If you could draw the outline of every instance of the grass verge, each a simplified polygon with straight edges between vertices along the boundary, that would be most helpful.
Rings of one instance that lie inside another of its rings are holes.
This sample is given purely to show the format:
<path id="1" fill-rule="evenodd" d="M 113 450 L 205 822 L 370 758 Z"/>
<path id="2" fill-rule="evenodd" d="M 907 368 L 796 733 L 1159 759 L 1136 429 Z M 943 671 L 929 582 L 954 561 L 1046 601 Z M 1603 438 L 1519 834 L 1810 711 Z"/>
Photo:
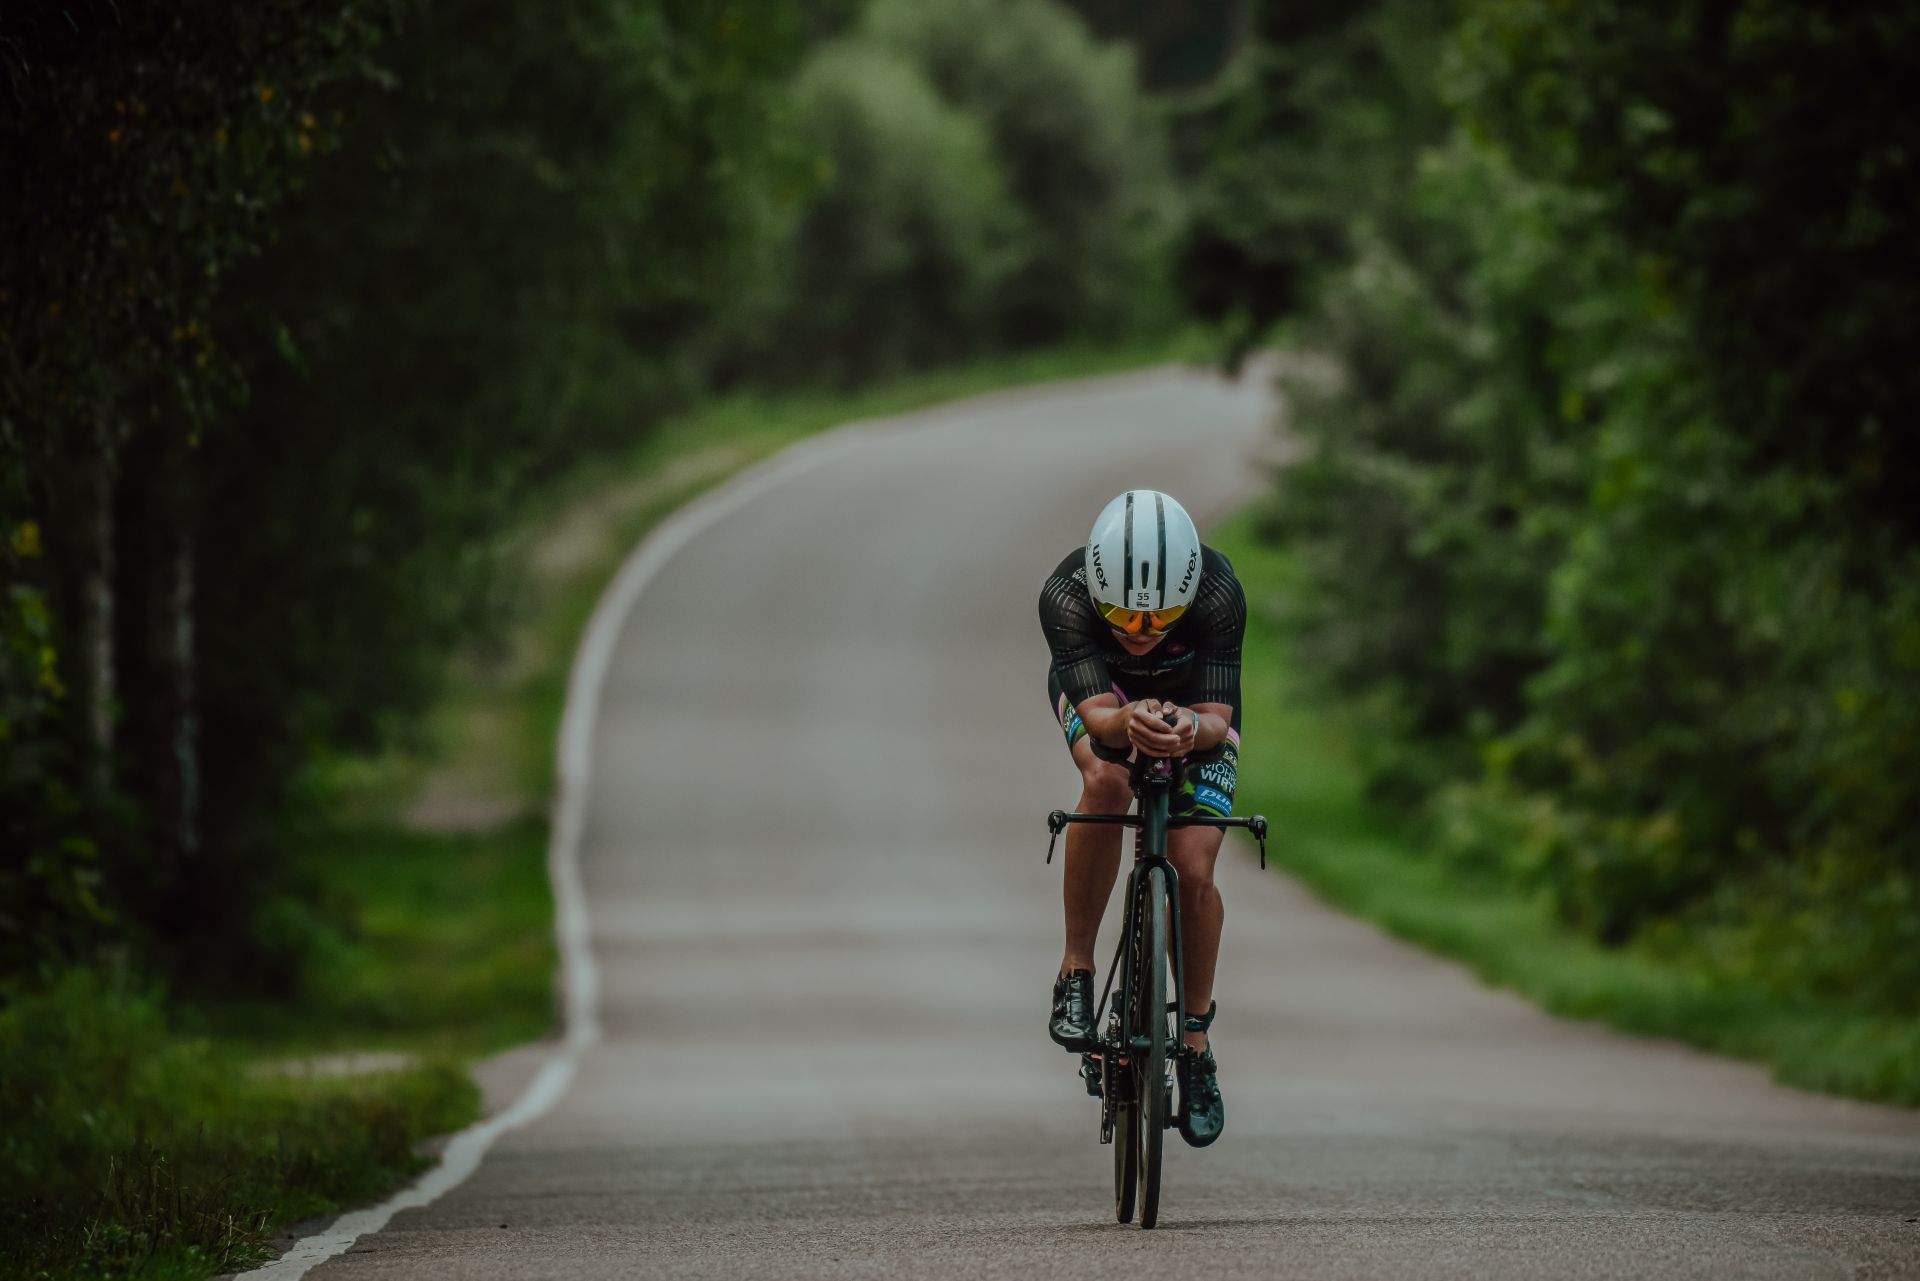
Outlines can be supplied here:
<path id="1" fill-rule="evenodd" d="M 1422 852 L 1418 831 L 1390 821 L 1369 804 L 1339 710 L 1313 700 L 1290 658 L 1275 603 L 1301 587 L 1290 553 L 1257 540 L 1248 515 L 1215 532 L 1209 539 L 1232 559 L 1250 601 L 1243 688 L 1259 747 L 1243 759 L 1240 792 L 1248 808 L 1274 819 L 1273 858 L 1333 903 L 1419 945 L 1466 963 L 1483 981 L 1521 993 L 1555 1014 L 1602 1021 L 1625 1031 L 1676 1038 L 1713 1051 L 1766 1064 L 1785 1084 L 1868 1099 L 1920 1107 L 1920 1025 L 1828 1003 L 1803 999 L 1696 971 L 1633 949 L 1606 949 L 1559 926 L 1545 903 L 1489 875 L 1469 872 Z"/>
<path id="2" fill-rule="evenodd" d="M 76 971 L 49 989 L 0 1010 L 0 1110 L 7 1118 L 0 1156 L 0 1277 L 200 1277 L 246 1265 L 265 1256 L 264 1243 L 273 1226 L 376 1195 L 428 1163 L 416 1153 L 420 1139 L 464 1125 L 477 1111 L 477 1092 L 459 1065 L 441 1060 L 368 1075 L 302 1080 L 263 1071 L 231 1045 L 178 1033 L 158 997 L 135 986 Z"/>
<path id="3" fill-rule="evenodd" d="M 269 929 L 300 962 L 300 1000 L 179 1004 L 128 980 L 78 972 L 0 1010 L 0 1277 L 201 1278 L 257 1261 L 276 1227 L 382 1195 L 425 1165 L 419 1140 L 467 1124 L 480 1104 L 464 1065 L 477 1055 L 538 1038 L 553 1027 L 555 962 L 545 859 L 553 748 L 574 646 L 602 589 L 630 547 L 669 511 L 780 447 L 839 422 L 892 415 L 974 393 L 1213 355 L 1212 339 L 1194 334 L 1133 347 L 1053 350 L 915 378 L 852 394 L 726 397 L 647 433 L 626 456 L 600 460 L 558 480 L 503 539 L 501 553 L 520 583 L 507 642 L 451 658 L 446 694 L 404 753 L 330 762 L 318 774 L 318 803 L 293 835 L 298 892 L 273 906 Z M 342 1050 L 404 1050 L 412 1066 L 341 1076 L 279 1070 L 286 1061 Z"/>

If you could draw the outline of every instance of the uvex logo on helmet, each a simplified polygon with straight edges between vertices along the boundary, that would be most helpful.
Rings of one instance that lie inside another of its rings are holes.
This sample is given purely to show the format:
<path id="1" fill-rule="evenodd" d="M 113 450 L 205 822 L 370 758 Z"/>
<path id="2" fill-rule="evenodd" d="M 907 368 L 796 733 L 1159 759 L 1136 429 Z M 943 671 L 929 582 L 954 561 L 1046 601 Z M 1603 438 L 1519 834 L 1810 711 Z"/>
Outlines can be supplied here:
<path id="1" fill-rule="evenodd" d="M 1089 592 L 1096 605 L 1136 610 L 1160 611 L 1190 605 L 1196 592 L 1202 557 L 1199 536 L 1190 516 L 1176 500 L 1159 490 L 1140 489 L 1123 492 L 1106 505 L 1095 522 L 1088 541 L 1086 559 L 1089 572 Z M 1105 566 L 1111 564 L 1121 569 L 1118 583 L 1108 576 Z"/>

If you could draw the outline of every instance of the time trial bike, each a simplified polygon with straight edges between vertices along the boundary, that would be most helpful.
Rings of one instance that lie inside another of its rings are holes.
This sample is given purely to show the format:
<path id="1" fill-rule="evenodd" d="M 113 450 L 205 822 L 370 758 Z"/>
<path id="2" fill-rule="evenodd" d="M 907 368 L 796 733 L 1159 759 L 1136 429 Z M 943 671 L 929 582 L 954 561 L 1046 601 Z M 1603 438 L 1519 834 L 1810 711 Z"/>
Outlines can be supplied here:
<path id="1" fill-rule="evenodd" d="M 1133 866 L 1125 886 L 1122 931 L 1095 1016 L 1097 1047 L 1082 1055 L 1081 1073 L 1089 1093 L 1101 1100 L 1099 1140 L 1112 1146 L 1116 1220 L 1130 1223 L 1137 1209 L 1142 1229 L 1154 1228 L 1159 1212 L 1164 1132 L 1175 1124 L 1174 1071 L 1177 1058 L 1193 1054 L 1180 1034 L 1186 1023 L 1177 871 L 1167 857 L 1167 832 L 1184 827 L 1245 828 L 1259 841 L 1261 868 L 1265 868 L 1266 818 L 1169 817 L 1170 798 L 1180 775 L 1174 759 L 1137 755 L 1130 765 L 1130 782 L 1136 801 L 1133 813 L 1122 815 L 1082 814 L 1055 810 L 1048 815 L 1050 864 L 1057 836 L 1073 823 L 1131 827 L 1136 834 Z"/>

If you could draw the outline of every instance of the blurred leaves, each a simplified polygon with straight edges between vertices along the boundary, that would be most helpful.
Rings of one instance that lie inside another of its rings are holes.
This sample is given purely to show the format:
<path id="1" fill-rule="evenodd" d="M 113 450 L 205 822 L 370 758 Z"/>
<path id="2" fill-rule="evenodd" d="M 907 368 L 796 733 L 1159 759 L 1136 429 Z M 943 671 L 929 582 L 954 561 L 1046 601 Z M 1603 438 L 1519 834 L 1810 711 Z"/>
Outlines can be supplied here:
<path id="1" fill-rule="evenodd" d="M 1913 72 L 1920 10 L 1759 2 L 1647 7 L 1470 0 L 1441 28 L 1430 6 L 1266 10 L 1250 76 L 1214 110 L 1277 159 L 1263 179 L 1233 150 L 1212 163 L 1199 226 L 1226 244 L 1189 257 L 1188 287 L 1208 298 L 1207 262 L 1247 263 L 1284 279 L 1213 300 L 1260 323 L 1291 308 L 1342 368 L 1341 385 L 1292 389 L 1312 457 L 1285 477 L 1264 526 L 1299 543 L 1313 583 L 1293 605 L 1308 653 L 1325 678 L 1365 708 L 1375 786 L 1430 816 L 1443 855 L 1504 873 L 1550 897 L 1567 922 L 1613 944 L 1635 940 L 1800 992 L 1909 1014 L 1920 1008 L 1914 884 L 1920 855 L 1920 684 L 1904 655 L 1920 619 L 1919 472 L 1910 436 L 1889 430 L 1916 406 L 1915 318 L 1897 283 L 1916 276 L 1910 224 L 1920 185 L 1899 144 L 1920 122 L 1891 90 Z M 1314 60 L 1349 72 L 1364 94 L 1312 94 Z"/>
<path id="2" fill-rule="evenodd" d="M 0 125 L 9 185 L 0 231 L 10 248 L 0 283 L 0 526 L 8 530 L 0 676 L 0 975 L 81 949 L 101 922 L 85 897 L 99 887 L 119 918 L 111 936 L 157 952 L 181 970 L 276 981 L 245 958 L 284 952 L 249 936 L 257 904 L 280 873 L 275 834 L 316 746 L 372 747 L 429 694 L 449 648 L 483 628 L 498 606 L 486 538 L 539 477 L 567 461 L 617 444 L 701 385 L 699 327 L 725 300 L 747 257 L 735 249 L 765 235 L 786 169 L 772 105 L 798 51 L 782 6 L 585 0 L 558 10 L 479 0 L 453 13 L 403 0 L 248 6 L 48 3 L 14 6 L 0 21 L 9 93 Z"/>
<path id="3" fill-rule="evenodd" d="M 735 362 L 760 377 L 849 383 L 974 356 L 1066 340 L 1122 338 L 1170 323 L 1167 254 L 1181 218 L 1159 113 L 1135 85 L 1132 57 L 1123 46 L 1095 41 L 1072 11 L 1032 0 L 875 0 L 851 31 L 814 49 L 798 78 L 793 99 L 800 134 L 820 155 L 823 187 L 778 245 L 775 268 L 745 299 L 733 323 Z"/>
<path id="4" fill-rule="evenodd" d="M 1165 266 L 1180 214 L 1159 110 L 1140 95 L 1125 48 L 1095 40 L 1068 8 L 1025 0 L 801 5 L 730 0 L 470 0 L 452 9 L 415 0 L 267 1 L 241 11 L 133 0 L 29 0 L 0 14 L 0 167 L 10 186 L 0 217 L 0 566 L 0 980 L 30 987 L 48 964 L 123 948 L 188 978 L 284 991 L 301 964 L 302 934 L 271 906 L 289 891 L 283 848 L 317 759 L 401 741 L 457 650 L 485 643 L 508 606 L 493 536 L 557 471 L 629 446 L 666 414 L 741 383 L 847 383 L 1055 341 L 1127 337 L 1171 321 Z"/>

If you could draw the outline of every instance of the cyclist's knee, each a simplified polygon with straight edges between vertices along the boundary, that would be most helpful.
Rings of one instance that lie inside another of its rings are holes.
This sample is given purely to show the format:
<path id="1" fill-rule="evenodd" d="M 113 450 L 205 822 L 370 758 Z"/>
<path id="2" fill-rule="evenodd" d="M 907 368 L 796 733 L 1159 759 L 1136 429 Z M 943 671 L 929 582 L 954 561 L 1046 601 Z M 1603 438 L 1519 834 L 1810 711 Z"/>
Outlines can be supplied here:
<path id="1" fill-rule="evenodd" d="M 1170 835 L 1169 856 L 1179 876 L 1183 891 L 1203 893 L 1213 888 L 1215 868 L 1223 834 L 1218 829 L 1195 828 L 1178 830 Z"/>
<path id="2" fill-rule="evenodd" d="M 1084 802 L 1089 812 L 1118 814 L 1127 812 L 1131 808 L 1132 796 L 1128 767 L 1094 758 L 1079 763 L 1083 779 Z"/>
<path id="3" fill-rule="evenodd" d="M 1203 895 L 1215 888 L 1213 860 L 1204 860 L 1186 868 L 1180 868 L 1176 865 L 1180 879 L 1180 885 L 1183 890 Z"/>

